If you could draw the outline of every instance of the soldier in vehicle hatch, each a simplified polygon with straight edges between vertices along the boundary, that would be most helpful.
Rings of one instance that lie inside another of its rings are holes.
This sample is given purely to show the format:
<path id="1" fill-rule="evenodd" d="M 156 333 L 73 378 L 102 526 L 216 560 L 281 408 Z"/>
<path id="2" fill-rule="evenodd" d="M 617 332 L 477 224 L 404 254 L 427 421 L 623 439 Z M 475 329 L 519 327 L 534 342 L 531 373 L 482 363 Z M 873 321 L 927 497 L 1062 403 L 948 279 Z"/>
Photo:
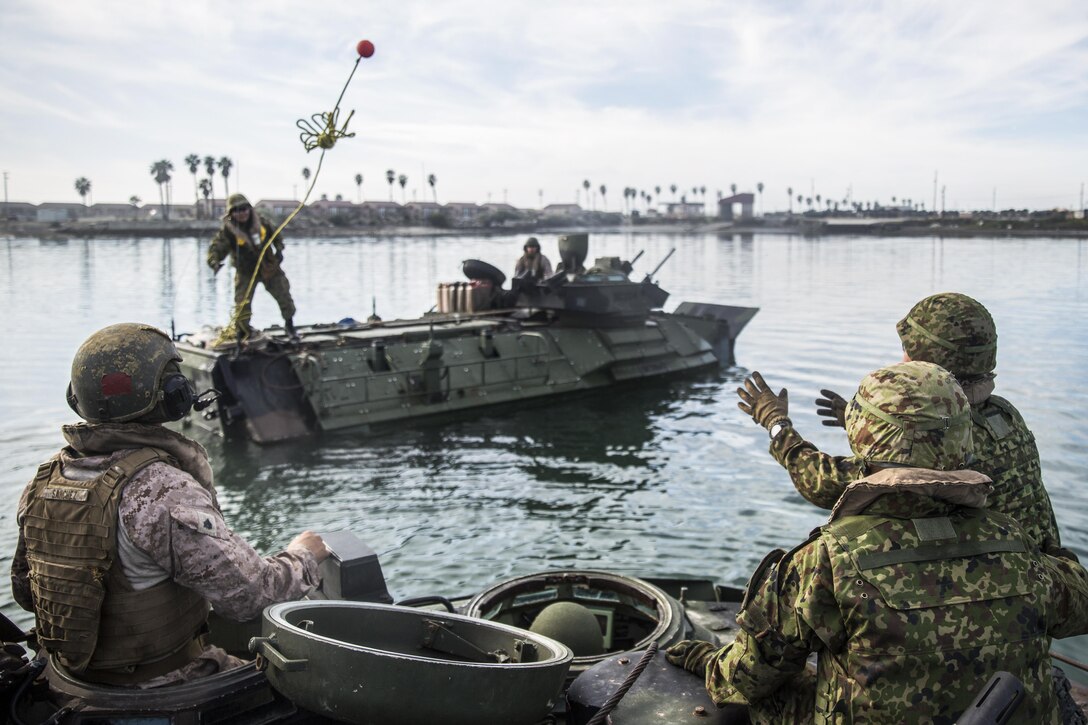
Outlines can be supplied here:
<path id="1" fill-rule="evenodd" d="M 513 278 L 523 278 L 538 282 L 553 276 L 552 265 L 547 257 L 542 254 L 539 241 L 534 237 L 529 237 L 523 247 L 523 256 L 517 261 Z"/>
<path id="2" fill-rule="evenodd" d="M 223 224 L 211 242 L 207 257 L 207 264 L 217 273 L 228 255 L 235 267 L 235 304 L 245 304 L 238 314 L 237 322 L 239 339 L 246 339 L 250 333 L 251 301 L 258 282 L 264 285 L 280 307 L 286 333 L 293 338 L 296 334 L 293 319 L 296 309 L 291 295 L 289 282 L 282 268 L 284 244 L 282 235 L 277 235 L 269 249 L 260 257 L 261 251 L 275 229 L 253 209 L 245 196 L 236 192 L 228 198 Z M 260 267 L 251 289 L 250 285 L 260 259 Z"/>
<path id="3" fill-rule="evenodd" d="M 989 507 L 1016 518 L 1039 547 L 1060 546 L 1060 537 L 1051 503 L 1042 481 L 1039 456 L 1034 437 L 1019 412 L 1009 401 L 993 394 L 997 338 L 994 322 L 986 308 L 974 299 L 960 293 L 940 293 L 919 301 L 897 325 L 906 360 L 934 362 L 953 374 L 969 399 L 973 429 L 973 456 L 966 466 L 991 478 L 994 489 L 989 498 Z M 770 453 L 787 469 L 797 490 L 809 501 L 823 508 L 831 508 L 849 483 L 870 473 L 868 462 L 860 457 L 831 456 L 821 452 L 795 432 L 788 417 L 786 390 L 778 396 L 776 427 L 767 426 L 771 433 Z M 823 425 L 844 427 L 845 400 L 830 390 L 821 390 L 823 398 L 817 400 L 818 414 L 827 418 Z M 767 387 L 759 373 L 753 373 L 745 388 L 738 388 L 738 393 L 748 404 Z"/>
<path id="4" fill-rule="evenodd" d="M 854 722 L 926 722 L 951 725 L 970 704 L 982 683 L 1000 669 L 1014 674 L 1024 685 L 1025 697 L 1016 713 L 1016 722 L 1061 723 L 1049 657 L 1050 639 L 1088 632 L 1088 572 L 1064 549 L 1041 553 L 1024 529 L 1010 516 L 985 507 L 991 480 L 981 473 L 963 469 L 970 449 L 973 424 L 966 396 L 951 374 L 930 362 L 903 362 L 868 374 L 845 410 L 845 424 L 853 453 L 867 462 L 868 475 L 846 485 L 827 523 L 787 554 L 778 549 L 766 557 L 749 581 L 737 619 L 740 630 L 734 642 L 721 649 L 709 642 L 683 641 L 668 650 L 669 661 L 703 677 L 715 704 L 746 704 L 755 723 Z M 781 421 L 776 395 L 765 389 L 752 396 L 751 411 L 763 422 Z M 810 652 L 817 655 L 816 673 L 805 667 Z"/>
<path id="5" fill-rule="evenodd" d="M 179 371 L 180 356 L 168 336 L 152 326 L 128 323 L 109 326 L 88 337 L 74 357 L 67 402 L 85 422 L 62 427 L 67 446 L 41 466 L 24 491 L 18 509 L 19 540 L 12 566 L 12 592 L 20 606 L 35 613 L 38 642 L 66 669 L 83 680 L 116 686 L 153 687 L 188 681 L 236 666 L 242 662 L 203 641 L 210 602 L 220 616 L 237 621 L 253 620 L 269 604 L 301 598 L 320 583 L 318 564 L 329 555 L 321 537 L 306 530 L 279 553 L 262 558 L 225 523 L 217 501 L 207 452 L 198 443 L 161 425 L 182 418 L 198 402 L 191 384 Z"/>

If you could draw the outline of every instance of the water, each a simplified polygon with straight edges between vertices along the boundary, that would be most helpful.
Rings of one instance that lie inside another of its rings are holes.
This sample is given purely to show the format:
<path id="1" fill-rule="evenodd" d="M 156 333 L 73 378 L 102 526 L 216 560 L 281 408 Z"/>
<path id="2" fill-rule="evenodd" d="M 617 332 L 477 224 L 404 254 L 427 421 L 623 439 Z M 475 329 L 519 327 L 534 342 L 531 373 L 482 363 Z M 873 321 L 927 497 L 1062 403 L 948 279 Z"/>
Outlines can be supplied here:
<path id="1" fill-rule="evenodd" d="M 555 403 L 412 425 L 373 438 L 347 433 L 268 448 L 200 436 L 212 457 L 226 519 L 260 550 L 274 551 L 301 530 L 351 530 L 375 546 L 395 597 L 468 594 L 506 576 L 550 568 L 591 567 L 643 575 L 700 574 L 741 586 L 767 549 L 798 544 L 828 515 L 805 502 L 767 452 L 767 434 L 737 409 L 735 390 L 747 370 L 759 369 L 773 387 L 788 387 L 795 427 L 827 453 L 849 453 L 843 432 L 820 425 L 812 401 L 823 386 L 850 396 L 863 374 L 902 357 L 894 325 L 918 299 L 939 291 L 963 291 L 988 305 L 1000 332 L 997 392 L 1016 403 L 1037 436 L 1045 477 L 1066 545 L 1088 560 L 1088 505 L 1081 494 L 1088 469 L 1088 242 L 1083 240 L 886 238 L 604 234 L 592 236 L 590 256 L 645 254 L 636 269 L 647 272 L 674 246 L 678 251 L 659 273 L 661 285 L 672 292 L 667 310 L 686 299 L 762 308 L 737 341 L 739 368 Z M 15 503 L 37 465 L 61 445 L 58 426 L 74 420 L 63 395 L 75 349 L 94 329 L 119 321 L 143 321 L 184 332 L 227 320 L 233 302 L 229 268 L 215 278 L 204 264 L 205 239 L 71 240 L 0 239 L 0 498 L 0 565 L 6 572 L 16 540 Z M 460 279 L 460 261 L 474 256 L 511 270 L 523 238 L 499 237 L 288 239 L 285 265 L 303 324 L 370 315 L 373 297 L 383 318 L 415 317 L 433 305 L 436 283 Z M 253 304 L 255 325 L 279 323 L 276 304 L 260 289 Z M 0 609 L 26 627 L 32 618 L 11 602 L 6 586 L 0 588 Z M 1064 651 L 1088 660 L 1088 641 L 1063 642 Z M 553 237 L 543 237 L 545 253 L 557 262 Z"/>

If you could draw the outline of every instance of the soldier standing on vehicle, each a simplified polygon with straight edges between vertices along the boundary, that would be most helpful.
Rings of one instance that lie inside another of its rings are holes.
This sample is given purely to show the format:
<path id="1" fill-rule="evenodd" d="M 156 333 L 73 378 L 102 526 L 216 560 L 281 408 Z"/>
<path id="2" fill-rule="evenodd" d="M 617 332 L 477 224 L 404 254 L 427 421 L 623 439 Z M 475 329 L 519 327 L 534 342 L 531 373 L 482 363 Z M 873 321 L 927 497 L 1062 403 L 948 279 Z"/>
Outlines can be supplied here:
<path id="1" fill-rule="evenodd" d="M 261 557 L 225 523 L 216 498 L 207 452 L 198 443 L 161 425 L 182 418 L 197 401 L 192 385 L 179 371 L 180 356 L 168 335 L 148 325 L 125 323 L 103 328 L 85 341 L 74 358 L 67 402 L 85 422 L 62 427 L 68 445 L 40 467 L 22 495 L 18 510 L 19 540 L 12 566 L 12 590 L 17 603 L 36 614 L 37 640 L 67 670 L 84 680 L 111 685 L 149 687 L 185 682 L 239 665 L 241 661 L 202 641 L 210 603 L 223 618 L 240 621 L 255 619 L 268 604 L 299 599 L 321 583 L 317 565 L 329 555 L 322 538 L 304 531 L 277 555 Z"/>
<path id="2" fill-rule="evenodd" d="M 211 242 L 207 257 L 207 264 L 217 273 L 228 255 L 235 267 L 235 305 L 243 305 L 237 312 L 237 332 L 240 341 L 250 335 L 251 296 L 257 282 L 262 283 L 280 307 L 286 333 L 292 338 L 296 337 L 293 319 L 296 309 L 291 295 L 289 282 L 282 268 L 284 244 L 282 235 L 277 235 L 262 258 L 261 252 L 275 228 L 261 217 L 242 194 L 234 193 L 228 199 L 223 224 Z M 252 289 L 249 285 L 258 267 L 260 257 L 260 265 Z"/>
<path id="3" fill-rule="evenodd" d="M 996 362 L 997 334 L 992 317 L 983 305 L 962 293 L 940 293 L 919 301 L 897 325 L 906 360 L 934 362 L 955 375 L 970 403 L 973 428 L 973 457 L 966 467 L 991 477 L 994 490 L 989 498 L 989 507 L 1016 518 L 1040 547 L 1060 546 L 1060 537 L 1051 502 L 1043 484 L 1038 450 L 1033 436 L 1019 412 L 1009 401 L 993 394 Z M 769 452 L 787 469 L 796 488 L 807 500 L 823 508 L 831 508 L 849 483 L 870 473 L 867 461 L 857 456 L 831 456 L 821 452 L 794 430 L 786 414 L 772 434 Z M 845 400 L 830 390 L 821 390 L 823 398 L 817 400 L 818 414 L 827 418 L 823 425 L 844 427 Z M 751 376 L 756 390 L 767 386 L 756 372 Z M 782 402 L 784 414 L 786 402 L 784 394 Z"/>
<path id="4" fill-rule="evenodd" d="M 540 244 L 536 237 L 529 237 L 523 247 L 524 254 L 517 262 L 513 278 L 523 278 L 538 282 L 553 276 L 552 266 L 548 258 L 541 253 Z"/>
<path id="5" fill-rule="evenodd" d="M 778 549 L 766 557 L 749 581 L 737 620 L 740 630 L 734 642 L 721 649 L 708 642 L 686 641 L 668 649 L 669 661 L 705 678 L 706 688 L 716 704 L 747 704 L 755 723 L 852 722 L 955 722 L 990 675 L 1005 669 L 1025 684 L 1025 699 L 1016 713 L 1017 722 L 1061 723 L 1048 654 L 1052 638 L 1088 632 L 1088 572 L 1065 550 L 1039 551 L 1025 530 L 1010 516 L 985 507 L 991 481 L 984 474 L 963 469 L 971 447 L 972 423 L 967 397 L 950 373 L 929 362 L 905 362 L 872 372 L 865 378 L 844 412 L 852 452 L 867 463 L 868 475 L 850 483 L 836 502 L 828 523 L 787 554 Z M 780 398 L 764 388 L 744 401 L 757 421 L 773 427 L 784 419 Z M 817 673 L 805 668 L 809 653 L 817 653 Z"/>

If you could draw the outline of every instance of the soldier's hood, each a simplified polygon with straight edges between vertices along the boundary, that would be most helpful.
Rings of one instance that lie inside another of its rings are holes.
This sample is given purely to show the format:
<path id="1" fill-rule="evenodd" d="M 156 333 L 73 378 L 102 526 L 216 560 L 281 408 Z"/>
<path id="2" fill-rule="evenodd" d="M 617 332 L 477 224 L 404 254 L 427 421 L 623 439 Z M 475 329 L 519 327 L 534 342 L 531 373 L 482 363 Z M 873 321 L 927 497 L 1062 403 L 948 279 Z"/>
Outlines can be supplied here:
<path id="1" fill-rule="evenodd" d="M 971 406 L 977 406 L 985 402 L 992 394 L 995 388 L 994 377 L 992 373 L 966 382 L 959 381 L 962 389 Z"/>
<path id="2" fill-rule="evenodd" d="M 212 489 L 213 474 L 206 450 L 199 443 L 160 425 L 137 423 L 81 423 L 62 426 L 62 433 L 72 452 L 81 457 L 108 456 L 117 452 L 148 446 L 163 449 L 176 459 L 180 468 L 190 475 L 206 488 Z"/>
<path id="3" fill-rule="evenodd" d="M 829 521 L 848 516 L 860 514 L 877 499 L 883 495 L 900 492 L 909 492 L 958 505 L 976 508 L 985 507 L 988 495 L 992 490 L 990 478 L 973 470 L 943 471 L 918 468 L 886 468 L 849 484 L 834 506 Z"/>

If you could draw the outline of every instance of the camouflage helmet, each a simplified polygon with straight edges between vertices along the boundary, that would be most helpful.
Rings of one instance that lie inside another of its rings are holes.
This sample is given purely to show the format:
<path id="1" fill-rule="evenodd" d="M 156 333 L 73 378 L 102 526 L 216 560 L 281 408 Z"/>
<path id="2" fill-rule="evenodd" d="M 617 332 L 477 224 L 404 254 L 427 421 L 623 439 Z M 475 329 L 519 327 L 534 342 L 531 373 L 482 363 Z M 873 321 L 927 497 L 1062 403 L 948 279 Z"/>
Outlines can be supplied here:
<path id="1" fill-rule="evenodd" d="M 970 410 L 967 399 L 954 376 L 934 363 L 910 361 L 876 370 L 865 377 L 846 409 L 846 427 L 852 451 L 869 463 L 894 464 L 940 470 L 959 470 L 965 467 L 972 443 Z"/>
<path id="2" fill-rule="evenodd" d="M 972 298 L 960 293 L 940 293 L 926 298 L 917 303 L 903 319 L 896 324 L 904 350 L 911 359 L 932 362 L 943 367 L 961 380 L 988 374 L 996 368 L 996 353 L 997 333 L 993 319 L 984 306 Z"/>
<path id="3" fill-rule="evenodd" d="M 528 238 L 523 246 L 523 250 L 527 251 L 531 247 L 539 250 L 541 248 L 540 244 L 538 240 L 535 236 L 528 237 Z"/>
<path id="4" fill-rule="evenodd" d="M 155 327 L 137 323 L 122 323 L 106 327 L 92 334 L 79 348 L 73 360 L 67 396 L 69 404 L 78 415 L 89 422 L 124 422 L 142 418 L 147 422 L 161 422 L 170 418 L 158 415 L 156 410 L 163 398 L 162 385 L 164 374 L 170 371 L 177 372 L 181 358 L 169 336 Z"/>
<path id="5" fill-rule="evenodd" d="M 228 196 L 226 207 L 226 213 L 229 215 L 234 208 L 238 206 L 252 206 L 246 197 L 240 193 L 235 193 Z"/>

